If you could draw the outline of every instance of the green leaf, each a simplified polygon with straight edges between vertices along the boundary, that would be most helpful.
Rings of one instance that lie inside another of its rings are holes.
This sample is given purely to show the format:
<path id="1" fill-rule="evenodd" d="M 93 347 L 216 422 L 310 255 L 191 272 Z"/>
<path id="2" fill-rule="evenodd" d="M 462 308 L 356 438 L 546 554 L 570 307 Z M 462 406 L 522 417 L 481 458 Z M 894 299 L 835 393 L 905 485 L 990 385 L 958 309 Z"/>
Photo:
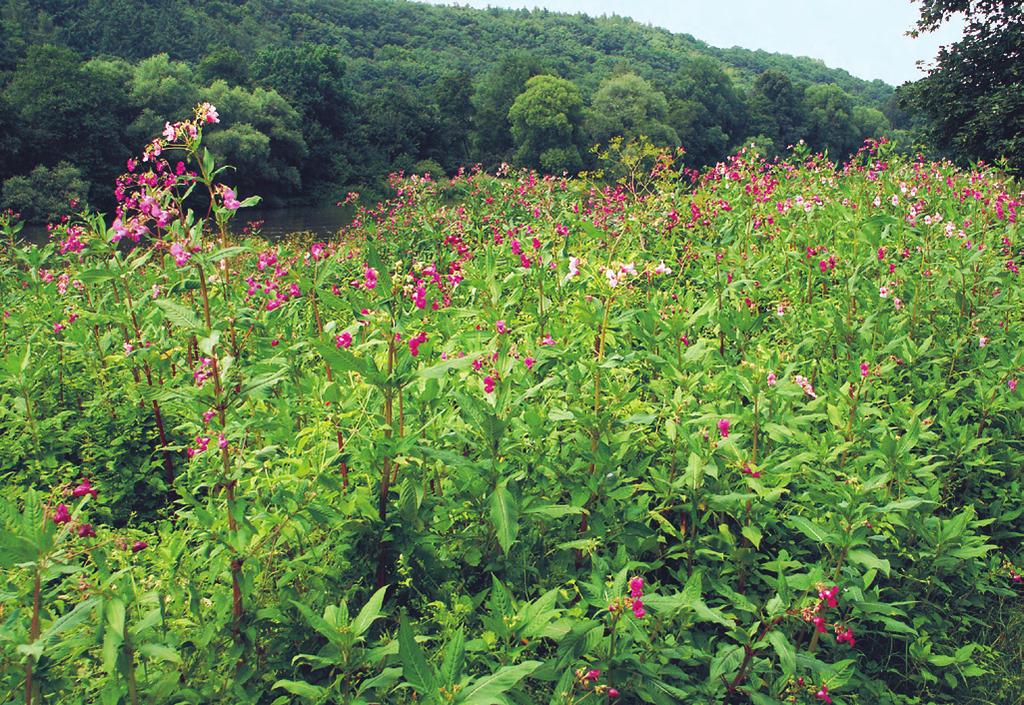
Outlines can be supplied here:
<path id="1" fill-rule="evenodd" d="M 782 669 L 785 676 L 790 677 L 794 675 L 796 668 L 796 653 L 794 647 L 786 636 L 785 633 L 778 629 L 772 629 L 768 634 L 767 639 L 774 649 L 779 658 Z"/>
<path id="2" fill-rule="evenodd" d="M 449 688 L 458 682 L 463 670 L 465 662 L 465 646 L 464 631 L 460 628 L 450 640 L 446 647 L 443 664 L 440 673 L 441 679 L 444 685 Z"/>
<path id="3" fill-rule="evenodd" d="M 745 537 L 753 544 L 755 548 L 759 549 L 763 535 L 761 530 L 759 527 L 752 525 L 747 525 L 742 528 L 741 533 Z"/>
<path id="4" fill-rule="evenodd" d="M 286 680 L 278 680 L 273 684 L 272 689 L 283 689 L 306 700 L 316 701 L 322 699 L 327 693 L 325 688 L 308 683 L 304 681 Z"/>
<path id="5" fill-rule="evenodd" d="M 850 550 L 847 555 L 848 560 L 853 563 L 857 563 L 866 567 L 875 569 L 883 573 L 888 577 L 890 574 L 890 561 L 878 558 L 874 553 L 866 549 L 860 548 Z"/>
<path id="6" fill-rule="evenodd" d="M 499 669 L 494 673 L 475 680 L 461 692 L 455 702 L 464 705 L 503 705 L 507 701 L 501 696 L 542 665 L 540 661 L 526 661 L 514 666 L 507 666 Z"/>
<path id="7" fill-rule="evenodd" d="M 176 650 L 166 645 L 154 643 L 145 643 L 137 649 L 143 655 L 157 660 L 171 662 L 181 666 L 182 659 Z"/>
<path id="8" fill-rule="evenodd" d="M 162 310 L 167 320 L 176 326 L 192 332 L 198 332 L 204 329 L 197 315 L 188 307 L 171 300 L 165 299 L 158 299 L 154 301 L 156 306 Z"/>
<path id="9" fill-rule="evenodd" d="M 427 701 L 431 700 L 438 691 L 435 674 L 427 662 L 421 647 L 416 642 L 407 616 L 404 612 L 401 617 L 398 638 L 399 659 L 402 665 L 404 679 L 410 685 Z"/>
<path id="10" fill-rule="evenodd" d="M 790 516 L 786 522 L 816 543 L 824 545 L 829 545 L 833 543 L 833 537 L 825 528 L 804 517 L 798 516 Z"/>
<path id="11" fill-rule="evenodd" d="M 375 592 L 363 607 L 351 623 L 351 631 L 357 636 L 363 635 L 375 620 L 379 618 L 384 596 L 389 586 L 385 585 Z"/>
<path id="12" fill-rule="evenodd" d="M 502 482 L 495 489 L 491 496 L 490 507 L 491 518 L 496 531 L 498 540 L 504 553 L 508 555 L 509 550 L 515 541 L 519 529 L 518 518 L 518 508 L 514 498 L 508 490 L 506 482 Z"/>

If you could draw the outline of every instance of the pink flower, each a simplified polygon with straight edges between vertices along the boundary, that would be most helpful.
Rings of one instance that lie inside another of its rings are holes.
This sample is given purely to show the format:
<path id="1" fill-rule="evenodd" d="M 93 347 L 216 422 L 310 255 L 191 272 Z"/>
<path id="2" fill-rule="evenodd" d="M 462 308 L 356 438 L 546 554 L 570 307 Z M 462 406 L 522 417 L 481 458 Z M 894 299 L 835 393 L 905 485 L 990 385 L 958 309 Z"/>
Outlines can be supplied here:
<path id="1" fill-rule="evenodd" d="M 494 391 L 495 387 L 495 380 L 493 376 L 488 375 L 484 378 L 483 382 L 483 386 L 485 393 L 490 393 Z"/>
<path id="2" fill-rule="evenodd" d="M 1007 387 L 1011 392 L 1015 392 L 1017 388 L 1018 380 L 1016 379 L 1010 379 L 1007 383 Z"/>
<path id="3" fill-rule="evenodd" d="M 85 538 L 90 537 L 95 537 L 96 535 L 95 531 L 91 524 L 86 523 L 79 526 L 77 532 L 79 537 Z"/>
<path id="4" fill-rule="evenodd" d="M 133 553 L 137 553 L 147 548 L 149 546 L 145 541 L 139 540 L 133 543 L 131 549 Z"/>
<path id="5" fill-rule="evenodd" d="M 667 275 L 672 273 L 671 268 L 667 267 L 663 262 L 659 262 L 659 264 L 653 269 L 656 274 L 663 275 L 661 274 Z"/>
<path id="6" fill-rule="evenodd" d="M 843 631 L 836 636 L 837 643 L 848 643 L 851 647 L 855 647 L 855 640 L 853 632 L 848 628 Z"/>
<path id="7" fill-rule="evenodd" d="M 577 257 L 569 257 L 569 271 L 567 279 L 571 279 L 575 277 L 579 274 L 579 269 L 580 259 Z"/>
<path id="8" fill-rule="evenodd" d="M 226 209 L 231 210 L 236 210 L 242 205 L 237 199 L 235 191 L 229 187 L 224 187 L 222 192 L 223 204 Z"/>
<path id="9" fill-rule="evenodd" d="M 169 141 L 173 141 L 176 137 L 176 129 L 169 122 L 165 122 L 165 127 L 163 133 L 164 138 Z"/>
<path id="10" fill-rule="evenodd" d="M 619 280 L 617 274 L 611 269 L 605 269 L 605 275 L 608 281 L 609 285 L 613 288 L 617 287 Z"/>
<path id="11" fill-rule="evenodd" d="M 378 281 L 378 271 L 368 266 L 364 269 L 364 286 L 368 291 L 376 288 Z"/>
<path id="12" fill-rule="evenodd" d="M 197 109 L 197 116 L 202 122 L 209 123 L 219 123 L 219 116 L 216 108 L 211 104 L 207 102 L 203 102 Z"/>
<path id="13" fill-rule="evenodd" d="M 819 616 L 816 616 L 811 620 L 814 625 L 818 633 L 826 633 L 825 623 L 825 619 Z"/>
<path id="14" fill-rule="evenodd" d="M 635 619 L 642 619 L 646 615 L 646 611 L 643 605 L 643 601 L 639 599 L 635 599 L 632 603 L 632 608 Z"/>
<path id="15" fill-rule="evenodd" d="M 224 433 L 220 432 L 218 436 L 218 447 L 223 450 L 228 448 L 228 442 Z"/>
<path id="16" fill-rule="evenodd" d="M 887 298 L 891 292 L 887 286 L 883 285 L 879 287 L 879 296 L 882 298 Z"/>
<path id="17" fill-rule="evenodd" d="M 629 587 L 631 598 L 640 598 L 643 594 L 644 581 L 642 577 L 636 576 L 629 580 Z"/>
<path id="18" fill-rule="evenodd" d="M 600 677 L 601 671 L 597 669 L 592 669 L 587 672 L 584 676 L 584 680 L 592 682 L 596 682 Z"/>
<path id="19" fill-rule="evenodd" d="M 418 356 L 419 348 L 427 339 L 426 333 L 422 332 L 417 335 L 409 339 L 408 344 L 411 355 L 414 357 Z"/>
<path id="20" fill-rule="evenodd" d="M 549 334 L 545 335 L 545 336 L 540 344 L 543 346 L 554 346 L 556 343 L 552 336 Z"/>
<path id="21" fill-rule="evenodd" d="M 730 426 L 730 422 L 727 418 L 722 418 L 717 422 L 717 427 L 722 438 L 727 438 L 729 435 Z"/>
<path id="22" fill-rule="evenodd" d="M 807 396 L 812 398 L 816 398 L 816 394 L 814 390 L 813 386 L 809 380 L 801 375 L 795 375 L 794 379 L 794 383 L 801 387 Z"/>
<path id="23" fill-rule="evenodd" d="M 70 513 L 68 507 L 62 503 L 57 505 L 52 517 L 55 524 L 61 525 L 70 521 Z"/>
<path id="24" fill-rule="evenodd" d="M 836 597 L 839 592 L 839 586 L 833 586 L 830 588 L 823 588 L 819 589 L 819 598 L 827 603 L 828 607 L 833 608 L 837 607 L 837 602 Z"/>
<path id="25" fill-rule="evenodd" d="M 822 684 L 819 691 L 816 694 L 816 698 L 823 701 L 827 705 L 831 705 L 833 701 L 829 695 L 827 686 L 824 684 Z M 897 198 L 896 196 L 893 196 L 893 200 Z"/>
<path id="26" fill-rule="evenodd" d="M 620 693 L 616 688 L 610 688 L 607 692 L 608 696 L 613 699 L 619 697 Z"/>
<path id="27" fill-rule="evenodd" d="M 769 372 L 767 376 L 767 383 L 769 387 L 775 386 L 777 382 L 777 378 L 774 372 Z"/>
<path id="28" fill-rule="evenodd" d="M 862 378 L 868 377 L 870 373 L 870 365 L 866 362 L 862 362 L 860 365 L 860 369 Z"/>
<path id="29" fill-rule="evenodd" d="M 500 334 L 504 334 L 508 332 L 508 328 L 504 319 L 497 321 L 495 325 L 496 330 Z"/>
<path id="30" fill-rule="evenodd" d="M 524 363 L 528 370 L 531 370 L 535 363 L 535 360 L 531 357 L 527 357 L 524 359 Z"/>
<path id="31" fill-rule="evenodd" d="M 175 263 L 178 267 L 184 266 L 190 261 L 191 253 L 179 243 L 174 242 L 170 247 L 170 254 L 174 257 Z"/>
<path id="32" fill-rule="evenodd" d="M 978 341 L 979 347 L 980 348 L 986 347 L 989 341 L 989 338 L 985 336 L 980 336 Z"/>
<path id="33" fill-rule="evenodd" d="M 348 332 L 344 332 L 335 337 L 336 347 L 339 348 L 343 348 L 347 349 L 350 347 L 352 340 L 352 335 Z"/>
<path id="34" fill-rule="evenodd" d="M 271 347 L 276 347 L 278 346 L 280 341 L 276 338 L 271 340 Z"/>
<path id="35" fill-rule="evenodd" d="M 72 496 L 77 498 L 90 495 L 95 499 L 98 495 L 97 491 L 92 486 L 88 479 L 83 479 L 80 484 L 73 489 Z"/>

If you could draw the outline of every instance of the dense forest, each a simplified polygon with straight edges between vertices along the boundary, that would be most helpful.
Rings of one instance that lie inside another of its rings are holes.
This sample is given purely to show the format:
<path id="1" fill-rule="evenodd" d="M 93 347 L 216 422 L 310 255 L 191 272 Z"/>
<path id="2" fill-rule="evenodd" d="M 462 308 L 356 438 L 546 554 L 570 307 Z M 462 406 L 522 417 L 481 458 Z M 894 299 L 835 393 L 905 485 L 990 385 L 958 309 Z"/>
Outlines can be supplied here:
<path id="1" fill-rule="evenodd" d="M 237 166 L 237 188 L 262 194 L 270 205 L 335 200 L 354 189 L 380 195 L 388 173 L 399 170 L 451 174 L 463 165 L 512 163 L 555 173 L 594 167 L 593 144 L 643 134 L 661 146 L 684 146 L 689 166 L 710 165 L 752 140 L 770 157 L 803 138 L 815 149 L 844 157 L 867 137 L 897 133 L 911 126 L 909 116 L 897 107 L 893 88 L 880 81 L 866 82 L 815 60 L 739 49 L 716 49 L 694 38 L 621 18 L 432 6 L 398 0 L 274 0 L 190 2 L 186 0 L 4 0 L 0 7 L 0 171 L 3 204 L 37 220 L 57 215 L 71 198 L 109 209 L 110 187 L 135 145 L 159 135 L 166 119 L 182 119 L 198 100 L 216 104 L 227 127 L 211 137 L 209 146 L 218 158 Z"/>

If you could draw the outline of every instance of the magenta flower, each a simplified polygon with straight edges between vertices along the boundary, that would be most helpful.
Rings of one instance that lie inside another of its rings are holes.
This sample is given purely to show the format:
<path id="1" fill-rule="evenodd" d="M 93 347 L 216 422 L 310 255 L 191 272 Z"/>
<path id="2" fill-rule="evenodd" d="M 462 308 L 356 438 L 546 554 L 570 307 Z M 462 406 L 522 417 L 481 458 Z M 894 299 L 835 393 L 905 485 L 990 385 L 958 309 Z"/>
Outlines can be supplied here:
<path id="1" fill-rule="evenodd" d="M 816 616 L 811 620 L 814 625 L 818 633 L 826 633 L 825 623 L 825 619 L 819 616 Z"/>
<path id="2" fill-rule="evenodd" d="M 619 697 L 620 693 L 616 688 L 610 688 L 607 692 L 608 696 L 613 699 Z"/>
<path id="3" fill-rule="evenodd" d="M 226 209 L 231 210 L 236 210 L 242 205 L 237 199 L 235 191 L 228 187 L 224 187 L 222 192 L 223 204 Z"/>
<path id="4" fill-rule="evenodd" d="M 848 628 L 838 634 L 836 639 L 838 643 L 848 643 L 851 647 L 855 647 L 855 640 L 853 632 Z"/>
<path id="5" fill-rule="evenodd" d="M 598 669 L 592 669 L 587 672 L 584 676 L 584 680 L 592 682 L 596 682 L 600 677 L 601 671 Z"/>
<path id="6" fill-rule="evenodd" d="M 77 498 L 90 495 L 95 499 L 98 495 L 97 491 L 92 486 L 88 479 L 83 479 L 80 484 L 73 489 L 72 496 Z"/>
<path id="7" fill-rule="evenodd" d="M 837 607 L 837 602 L 836 598 L 839 592 L 839 586 L 833 586 L 830 588 L 823 588 L 819 589 L 819 598 L 827 603 L 828 607 L 833 608 Z"/>
<path id="8" fill-rule="evenodd" d="M 367 266 L 364 271 L 364 286 L 368 291 L 376 288 L 378 281 L 378 272 L 374 268 Z"/>
<path id="9" fill-rule="evenodd" d="M 717 427 L 722 438 L 726 438 L 729 436 L 729 432 L 731 423 L 727 418 L 722 418 L 717 422 Z"/>
<path id="10" fill-rule="evenodd" d="M 531 370 L 535 363 L 535 360 L 531 357 L 527 357 L 524 359 L 524 363 L 528 370 Z"/>
<path id="11" fill-rule="evenodd" d="M 866 362 L 862 362 L 860 365 L 860 369 L 862 378 L 868 377 L 870 373 L 870 365 Z"/>
<path id="12" fill-rule="evenodd" d="M 774 372 L 769 372 L 767 376 L 767 383 L 769 387 L 775 386 L 777 382 L 777 378 Z"/>
<path id="13" fill-rule="evenodd" d="M 637 576 L 630 579 L 629 584 L 630 594 L 632 598 L 639 598 L 643 596 L 643 590 L 644 582 L 643 577 Z"/>
<path id="14" fill-rule="evenodd" d="M 96 535 L 95 531 L 91 524 L 86 523 L 79 526 L 77 532 L 78 536 L 84 538 L 91 537 L 95 537 Z"/>
<path id="15" fill-rule="evenodd" d="M 822 701 L 827 705 L 831 705 L 833 701 L 829 695 L 827 686 L 824 684 L 822 684 L 819 691 L 816 694 L 816 698 Z M 895 195 L 893 198 L 896 199 Z"/>
<path id="16" fill-rule="evenodd" d="M 224 433 L 220 432 L 218 436 L 218 447 L 222 450 L 227 449 L 229 444 Z"/>
<path id="17" fill-rule="evenodd" d="M 1008 380 L 1007 385 L 1008 389 L 1012 392 L 1016 392 L 1018 381 L 1016 378 Z"/>
<path id="18" fill-rule="evenodd" d="M 133 543 L 131 549 L 133 553 L 137 553 L 147 548 L 149 546 L 145 541 L 139 540 Z"/>
<path id="19" fill-rule="evenodd" d="M 342 333 L 335 338 L 336 347 L 348 349 L 352 342 L 352 337 L 350 333 L 346 331 Z"/>
<path id="20" fill-rule="evenodd" d="M 417 335 L 409 339 L 408 344 L 411 355 L 414 357 L 418 356 L 419 352 L 419 348 L 427 339 L 426 333 L 422 332 Z"/>
<path id="21" fill-rule="evenodd" d="M 484 378 L 483 382 L 483 386 L 485 393 L 490 393 L 494 391 L 495 387 L 495 380 L 493 376 L 488 375 Z"/>
<path id="22" fill-rule="evenodd" d="M 62 503 L 57 505 L 52 518 L 55 524 L 61 525 L 70 521 L 70 513 L 68 507 Z"/>
<path id="23" fill-rule="evenodd" d="M 505 320 L 501 319 L 496 321 L 495 328 L 499 334 L 505 334 L 509 331 Z"/>
<path id="24" fill-rule="evenodd" d="M 638 599 L 634 599 L 632 603 L 632 608 L 635 619 L 642 619 L 646 615 L 646 611 L 643 604 L 642 600 Z"/>

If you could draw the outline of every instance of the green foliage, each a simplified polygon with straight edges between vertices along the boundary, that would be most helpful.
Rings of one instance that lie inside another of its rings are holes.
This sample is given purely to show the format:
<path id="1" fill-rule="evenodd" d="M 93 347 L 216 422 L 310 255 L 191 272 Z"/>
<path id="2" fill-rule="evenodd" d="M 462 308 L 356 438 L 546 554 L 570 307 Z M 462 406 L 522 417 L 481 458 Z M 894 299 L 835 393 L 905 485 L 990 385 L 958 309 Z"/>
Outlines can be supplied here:
<path id="1" fill-rule="evenodd" d="M 27 176 L 15 176 L 4 181 L 0 190 L 0 208 L 11 209 L 22 214 L 27 219 L 52 221 L 76 211 L 77 207 L 72 207 L 71 202 L 75 201 L 83 207 L 87 207 L 89 185 L 80 170 L 67 162 L 61 162 L 54 167 L 38 166 Z"/>
<path id="2" fill-rule="evenodd" d="M 109 213 L 115 205 L 110 186 L 134 146 L 158 136 L 165 122 L 183 118 L 200 97 L 221 92 L 248 96 L 228 99 L 247 106 L 269 103 L 273 93 L 289 105 L 267 124 L 258 111 L 235 112 L 232 125 L 247 123 L 255 129 L 238 132 L 217 156 L 239 164 L 240 188 L 259 190 L 270 204 L 337 202 L 345 192 L 385 193 L 387 174 L 433 159 L 449 174 L 478 162 L 489 168 L 518 160 L 508 112 L 530 78 L 542 74 L 559 75 L 577 84 L 583 103 L 585 134 L 572 144 L 549 144 L 532 151 L 527 163 L 556 171 L 598 168 L 588 149 L 617 135 L 646 135 L 657 145 L 684 145 L 694 167 L 723 160 L 750 135 L 766 135 L 781 155 L 796 141 L 858 147 L 851 135 L 822 134 L 809 140 L 801 100 L 807 84 L 836 83 L 855 105 L 882 110 L 896 127 L 910 128 L 912 119 L 892 104 L 892 88 L 880 82 L 868 83 L 814 61 L 739 49 L 718 50 L 697 40 L 616 17 L 598 19 L 553 13 L 444 7 L 393 0 L 311 0 L 286 12 L 269 0 L 191 2 L 168 0 L 136 7 L 128 0 L 81 0 L 76 2 L 3 0 L 0 30 L 0 180 L 68 160 L 90 180 L 91 202 Z M 787 78 L 789 91 L 765 93 L 761 74 Z M 248 165 L 267 158 L 267 168 L 253 171 Z"/>
<path id="3" fill-rule="evenodd" d="M 1024 42 L 1024 4 L 1019 0 L 922 0 L 917 32 L 933 31 L 959 13 L 964 17 L 964 37 L 953 44 L 942 47 L 927 78 L 900 88 L 901 104 L 925 116 L 927 134 L 942 151 L 962 162 L 979 159 L 994 161 L 1004 157 L 1012 168 L 1020 170 L 1024 164 L 1024 59 L 1019 51 Z"/>
<path id="4" fill-rule="evenodd" d="M 206 145 L 239 125 L 208 123 L 202 106 L 123 185 L 130 197 L 116 230 L 88 212 L 59 225 L 43 247 L 5 245 L 0 255 L 0 692 L 11 703 L 461 703 L 738 703 L 835 702 L 927 703 L 1012 702 L 1020 693 L 1022 424 L 1024 359 L 1018 183 L 1000 171 L 909 160 L 874 142 L 842 169 L 803 148 L 789 160 L 769 162 L 749 151 L 697 175 L 647 143 L 615 141 L 603 154 L 613 183 L 512 171 L 395 179 L 400 197 L 367 210 L 333 243 L 231 241 L 227 228 L 256 198 L 234 202 L 221 179 L 248 178 L 218 166 Z M 574 93 L 569 82 L 542 75 L 528 84 L 519 112 L 559 122 Z M 214 83 L 227 104 L 272 92 Z M 154 228 L 136 243 L 120 229 L 132 219 Z M 189 208 L 194 190 L 209 194 L 208 217 Z M 4 212 L 0 227 L 9 239 L 19 226 Z"/>
<path id="5" fill-rule="evenodd" d="M 580 155 L 583 100 L 578 88 L 570 81 L 549 75 L 538 75 L 528 80 L 522 93 L 517 96 L 508 113 L 512 136 L 516 148 L 515 157 L 519 165 L 543 169 L 546 173 L 577 172 L 582 168 L 582 159 Z"/>
<path id="6" fill-rule="evenodd" d="M 664 94 L 654 90 L 650 83 L 635 74 L 630 73 L 608 78 L 593 96 L 586 118 L 586 130 L 590 144 L 608 144 L 613 137 L 622 137 L 628 140 L 635 140 L 642 136 L 647 136 L 654 145 L 676 147 L 680 142 L 674 130 L 666 124 L 668 117 L 668 104 Z"/>

